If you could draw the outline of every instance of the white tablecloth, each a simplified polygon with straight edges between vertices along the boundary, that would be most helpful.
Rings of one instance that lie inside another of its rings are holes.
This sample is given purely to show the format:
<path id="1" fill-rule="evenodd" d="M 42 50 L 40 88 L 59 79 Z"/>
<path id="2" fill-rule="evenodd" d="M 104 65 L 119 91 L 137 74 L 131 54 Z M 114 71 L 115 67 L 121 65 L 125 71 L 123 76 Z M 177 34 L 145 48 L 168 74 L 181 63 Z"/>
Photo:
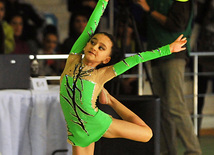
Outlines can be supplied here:
<path id="1" fill-rule="evenodd" d="M 71 147 L 66 141 L 66 128 L 64 118 L 61 109 L 59 101 L 59 86 L 52 86 L 48 91 L 20 90 L 0 90 L 0 154 L 3 155 L 50 155 L 56 150 L 65 149 L 69 149 L 69 154 L 71 155 Z M 63 155 L 68 153 L 57 153 Z"/>

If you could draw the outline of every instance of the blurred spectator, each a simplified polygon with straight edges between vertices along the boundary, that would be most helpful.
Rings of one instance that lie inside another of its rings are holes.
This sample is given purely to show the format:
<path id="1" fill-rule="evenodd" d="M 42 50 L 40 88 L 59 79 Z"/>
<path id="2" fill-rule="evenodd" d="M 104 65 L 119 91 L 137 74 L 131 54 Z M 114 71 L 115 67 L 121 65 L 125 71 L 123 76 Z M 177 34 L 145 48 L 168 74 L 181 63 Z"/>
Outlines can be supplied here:
<path id="1" fill-rule="evenodd" d="M 148 14 L 148 24 L 147 28 L 148 32 L 148 50 L 156 49 L 164 45 L 169 44 L 173 41 L 177 39 L 180 34 L 184 34 L 188 41 L 186 45 L 187 48 L 184 51 L 177 53 L 152 61 L 152 69 L 153 83 L 154 93 L 160 97 L 161 101 L 161 147 L 161 154 L 177 155 L 177 137 L 179 136 L 185 148 L 184 155 L 200 155 L 202 154 L 199 142 L 197 137 L 194 132 L 193 124 L 187 106 L 185 102 L 183 85 L 184 83 L 184 75 L 187 57 L 190 50 L 190 46 L 189 42 L 191 31 L 192 22 L 193 16 L 193 0 L 175 0 L 171 1 L 161 0 L 156 1 L 156 0 L 149 1 L 143 0 L 137 0 L 142 7 Z"/>
<path id="2" fill-rule="evenodd" d="M 135 23 L 136 23 L 138 35 L 139 35 L 141 40 L 144 41 L 145 41 L 146 37 L 146 25 L 147 21 L 146 14 L 139 5 L 138 5 L 131 0 L 115 0 L 114 3 L 115 20 L 115 24 L 116 23 L 121 20 L 126 20 L 128 18 L 133 18 Z M 116 29 L 115 29 L 116 31 L 118 30 Z"/>
<path id="3" fill-rule="evenodd" d="M 130 17 L 125 17 L 127 18 L 121 19 L 119 20 L 117 26 L 116 31 L 117 29 L 116 36 L 116 40 L 118 47 L 124 52 L 121 52 L 121 54 L 130 53 L 136 52 L 137 50 L 134 33 L 134 31 L 131 19 L 128 18 Z M 137 78 L 133 77 L 134 78 L 125 78 L 121 79 L 120 92 L 120 94 L 133 95 L 137 95 L 138 93 L 138 86 L 137 88 L 138 83 Z M 137 74 L 138 65 L 130 70 L 129 70 L 125 73 L 130 74 Z M 127 22 L 129 23 L 126 23 Z"/>
<path id="4" fill-rule="evenodd" d="M 6 10 L 5 19 L 9 22 L 11 18 L 14 14 L 21 14 L 23 18 L 23 22 L 24 28 L 22 38 L 28 42 L 29 46 L 31 52 L 35 53 L 38 48 L 37 32 L 39 28 L 42 28 L 44 21 L 30 4 L 22 3 L 19 2 L 19 0 L 6 0 Z"/>
<path id="5" fill-rule="evenodd" d="M 77 35 L 76 33 L 74 29 L 75 29 L 75 23 L 76 25 L 76 26 L 81 28 L 82 30 L 82 27 L 85 27 L 86 21 L 86 19 L 89 20 L 90 15 L 94 9 L 96 5 L 98 0 L 67 0 L 68 11 L 70 11 L 71 15 L 70 13 L 69 30 L 69 37 L 73 37 L 71 38 L 78 37 L 81 33 L 82 32 L 77 32 Z M 80 19 L 75 19 L 77 18 L 82 18 Z M 77 17 L 80 16 L 82 17 Z M 77 31 L 79 31 L 78 29 Z M 70 47 L 72 47 L 71 45 Z M 75 21 L 76 20 L 78 21 Z"/>
<path id="6" fill-rule="evenodd" d="M 11 53 L 14 50 L 15 44 L 13 33 L 13 30 L 11 26 L 4 20 L 5 14 L 5 2 L 4 0 L 0 0 L 0 21 L 2 25 L 4 33 L 4 53 L 7 54 Z"/>
<path id="7" fill-rule="evenodd" d="M 82 9 L 78 11 L 74 12 L 70 18 L 69 25 L 69 36 L 64 42 L 62 46 L 62 52 L 66 54 L 68 54 L 76 40 L 83 31 L 85 27 L 86 26 L 89 19 L 89 15 L 91 14 L 90 10 L 87 8 L 83 8 L 85 9 Z"/>
<path id="8" fill-rule="evenodd" d="M 97 0 L 67 0 L 68 5 L 68 9 L 71 13 L 81 10 L 82 7 L 87 7 L 91 8 L 92 11 L 95 7 L 97 3 Z"/>
<path id="9" fill-rule="evenodd" d="M 58 44 L 59 39 L 58 36 L 57 28 L 53 25 L 48 25 L 44 28 L 43 37 L 42 47 L 38 52 L 38 54 L 47 54 L 52 55 L 50 54 L 55 54 L 60 53 L 56 51 Z M 54 76 L 59 75 L 58 70 L 58 65 L 56 60 L 52 60 L 48 59 L 49 60 L 39 60 L 39 75 L 42 76 Z"/>
<path id="10" fill-rule="evenodd" d="M 15 45 L 15 49 L 12 54 L 30 54 L 29 48 L 26 42 L 22 40 L 23 26 L 23 19 L 21 15 L 17 14 L 13 16 L 12 16 L 10 21 L 10 25 L 11 25 L 14 31 Z"/>
<path id="11" fill-rule="evenodd" d="M 94 9 L 97 3 L 97 0 L 82 0 L 82 4 L 83 6 L 87 6 L 93 9 Z"/>
<path id="12" fill-rule="evenodd" d="M 76 12 L 86 10 L 86 9 L 89 10 L 89 14 L 91 14 L 95 7 L 98 1 L 99 0 L 67 0 L 68 6 L 68 11 L 70 11 L 72 17 Z M 106 10 L 103 15 L 103 17 L 101 21 L 101 23 L 96 30 L 97 32 L 101 30 L 103 31 L 104 30 L 108 29 L 109 27 L 108 21 L 109 9 L 106 9 Z"/>
<path id="13" fill-rule="evenodd" d="M 194 33 L 198 33 L 196 40 L 198 42 L 195 50 L 201 52 L 214 52 L 214 0 L 201 0 L 196 2 L 197 11 L 196 22 L 194 26 L 194 31 L 198 26 L 198 30 Z M 199 57 L 199 72 L 214 72 L 214 60 L 213 62 L 214 57 L 212 56 L 207 56 L 203 57 Z M 199 83 L 198 88 L 198 93 L 201 94 L 205 94 L 207 90 L 208 82 L 210 80 L 214 81 L 214 76 L 209 76 L 199 75 L 198 82 Z M 202 112 L 204 105 L 205 101 L 205 97 L 203 96 L 199 96 L 198 101 L 198 114 L 202 114 Z M 200 129 L 201 123 L 202 118 L 199 118 L 198 125 L 198 129 Z"/>
<path id="14" fill-rule="evenodd" d="M 4 54 L 4 33 L 3 28 L 1 22 L 0 23 L 0 54 Z"/>
<path id="15" fill-rule="evenodd" d="M 70 16 L 69 27 L 69 37 L 66 39 L 64 41 L 61 47 L 61 52 L 65 54 L 68 54 L 70 52 L 71 48 L 80 35 L 83 31 L 86 26 L 90 16 L 92 10 L 87 7 L 83 7 L 83 8 L 77 11 L 73 12 L 74 13 Z M 61 61 L 60 66 L 60 70 L 58 71 L 62 72 L 65 66 L 66 61 Z"/>
<path id="16" fill-rule="evenodd" d="M 131 20 L 131 19 L 127 18 L 129 19 L 125 19 L 118 21 L 118 27 L 116 28 L 117 30 L 115 38 L 116 37 L 117 44 L 118 42 L 118 47 L 123 48 L 124 46 L 124 53 L 132 53 L 137 51 L 136 48 L 136 44 L 135 39 L 133 26 Z M 128 20 L 128 24 L 126 27 L 126 20 Z"/>
<path id="17" fill-rule="evenodd" d="M 139 5 L 138 5 L 131 0 L 117 0 L 115 1 L 114 2 L 114 16 L 115 16 L 114 20 L 115 24 L 114 33 L 118 46 L 121 50 L 121 55 L 123 55 L 123 58 L 125 53 L 130 53 L 134 52 L 141 51 L 146 48 L 143 47 L 143 49 L 139 49 L 138 42 L 139 41 L 140 43 L 145 40 L 146 26 L 146 14 Z M 118 86 L 116 86 L 120 88 L 116 93 L 116 95 L 121 94 L 137 95 L 138 93 L 138 82 L 137 78 L 133 77 L 134 78 L 122 78 L 118 79 L 119 81 L 120 82 L 115 82 Z M 137 66 L 126 72 L 128 74 L 137 74 L 138 72 L 138 66 Z M 138 36 L 140 37 L 138 41 Z M 136 29 L 134 28 L 136 25 Z"/>

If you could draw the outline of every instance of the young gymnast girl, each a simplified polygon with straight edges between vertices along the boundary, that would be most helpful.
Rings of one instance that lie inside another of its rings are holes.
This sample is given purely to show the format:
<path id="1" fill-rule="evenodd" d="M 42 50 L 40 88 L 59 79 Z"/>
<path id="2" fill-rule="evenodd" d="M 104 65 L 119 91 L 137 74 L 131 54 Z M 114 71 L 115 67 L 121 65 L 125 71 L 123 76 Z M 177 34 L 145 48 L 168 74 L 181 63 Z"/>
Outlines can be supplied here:
<path id="1" fill-rule="evenodd" d="M 94 151 L 94 143 L 99 140 L 102 136 L 108 138 L 124 138 L 142 142 L 148 142 L 152 136 L 152 130 L 136 115 L 124 106 L 107 92 L 103 87 L 106 82 L 115 77 L 121 74 L 139 63 L 168 55 L 174 52 L 178 52 L 185 49 L 185 47 L 181 47 L 187 43 L 186 38 L 182 39 L 183 35 L 179 36 L 177 40 L 169 45 L 164 46 L 156 50 L 139 53 L 133 56 L 127 58 L 113 65 L 97 69 L 96 67 L 101 64 L 106 64 L 109 62 L 114 51 L 115 44 L 112 36 L 106 33 L 98 33 L 94 35 L 93 34 L 104 11 L 109 0 L 99 0 L 96 7 L 93 12 L 84 31 L 72 47 L 60 80 L 61 85 L 60 88 L 60 101 L 67 125 L 68 142 L 73 145 L 73 155 L 93 155 Z M 121 117 L 123 120 L 115 119 L 97 108 L 96 101 L 99 94 L 101 103 L 110 105 Z M 81 56 L 84 52 L 84 57 Z"/>

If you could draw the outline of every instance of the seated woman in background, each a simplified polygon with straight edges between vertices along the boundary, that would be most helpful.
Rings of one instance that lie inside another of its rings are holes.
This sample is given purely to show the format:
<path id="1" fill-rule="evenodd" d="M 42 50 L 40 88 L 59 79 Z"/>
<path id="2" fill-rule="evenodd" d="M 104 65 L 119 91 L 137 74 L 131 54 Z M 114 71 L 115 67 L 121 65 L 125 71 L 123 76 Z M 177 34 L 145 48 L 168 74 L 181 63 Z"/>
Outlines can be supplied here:
<path id="1" fill-rule="evenodd" d="M 41 54 L 47 54 L 49 55 L 54 54 L 58 54 L 59 52 L 57 51 L 58 43 L 59 39 L 57 29 L 54 25 L 47 25 L 44 29 L 43 33 L 43 37 L 42 48 L 36 53 Z M 53 60 L 50 59 L 46 60 L 39 60 L 39 75 L 42 76 L 54 76 L 59 75 L 58 71 L 58 67 L 56 66 L 59 66 L 56 60 Z"/>
<path id="2" fill-rule="evenodd" d="M 12 54 L 30 54 L 30 51 L 28 45 L 25 41 L 22 40 L 23 28 L 23 17 L 19 14 L 15 14 L 15 16 L 14 14 L 10 20 L 10 23 L 9 23 L 12 27 L 14 31 L 15 47 L 14 52 L 13 50 Z"/>
<path id="3" fill-rule="evenodd" d="M 66 38 L 62 45 L 62 53 L 66 53 L 67 55 L 67 51 L 69 51 L 71 46 L 73 46 L 73 45 L 83 31 L 86 26 L 89 19 L 90 13 L 91 15 L 91 11 L 87 6 L 86 8 L 82 8 L 79 10 L 74 12 L 70 18 L 69 25 L 69 35 L 67 39 Z"/>

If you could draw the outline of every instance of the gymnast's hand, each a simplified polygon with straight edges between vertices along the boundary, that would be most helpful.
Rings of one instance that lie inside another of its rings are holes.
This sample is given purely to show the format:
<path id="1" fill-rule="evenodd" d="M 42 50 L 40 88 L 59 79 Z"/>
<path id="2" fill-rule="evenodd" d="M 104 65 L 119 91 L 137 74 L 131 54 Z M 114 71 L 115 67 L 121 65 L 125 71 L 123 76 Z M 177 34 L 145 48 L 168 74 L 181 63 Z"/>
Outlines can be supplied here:
<path id="1" fill-rule="evenodd" d="M 181 34 L 174 42 L 170 44 L 170 49 L 171 53 L 174 53 L 182 51 L 186 49 L 186 47 L 182 47 L 187 43 L 186 37 L 183 38 L 183 34 Z"/>
<path id="2" fill-rule="evenodd" d="M 99 102 L 102 104 L 110 105 L 111 101 L 110 103 L 110 98 L 111 96 L 105 88 L 103 88 L 99 96 Z"/>

